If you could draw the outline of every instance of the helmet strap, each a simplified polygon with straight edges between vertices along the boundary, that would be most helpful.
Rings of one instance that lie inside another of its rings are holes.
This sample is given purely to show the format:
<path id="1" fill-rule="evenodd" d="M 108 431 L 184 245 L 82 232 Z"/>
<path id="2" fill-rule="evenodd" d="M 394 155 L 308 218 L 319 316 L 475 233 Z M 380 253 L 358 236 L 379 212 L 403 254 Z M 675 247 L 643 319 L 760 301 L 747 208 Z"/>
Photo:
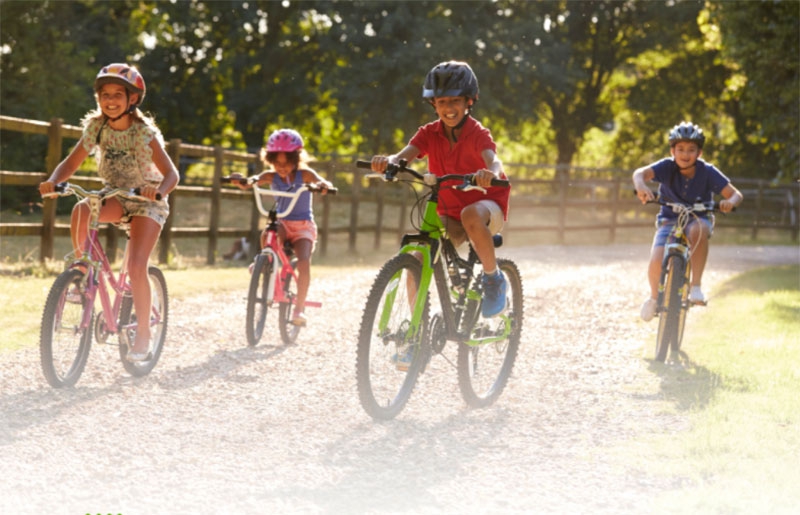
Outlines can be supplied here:
<path id="1" fill-rule="evenodd" d="M 461 129 L 467 120 L 470 116 L 469 112 L 467 112 L 460 122 L 454 127 L 453 128 L 451 132 L 453 139 L 454 142 L 458 142 L 457 137 L 455 131 Z"/>

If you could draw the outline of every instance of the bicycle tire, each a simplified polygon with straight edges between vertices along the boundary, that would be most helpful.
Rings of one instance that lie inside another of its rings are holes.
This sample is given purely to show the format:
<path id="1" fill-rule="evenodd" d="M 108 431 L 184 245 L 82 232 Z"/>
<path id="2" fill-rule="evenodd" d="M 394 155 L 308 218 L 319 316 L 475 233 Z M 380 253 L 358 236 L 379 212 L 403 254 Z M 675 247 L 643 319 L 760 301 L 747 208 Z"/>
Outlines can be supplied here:
<path id="1" fill-rule="evenodd" d="M 258 344 L 263 334 L 268 310 L 267 297 L 268 299 L 267 290 L 269 286 L 269 279 L 272 272 L 272 265 L 271 258 L 264 254 L 260 254 L 255 259 L 250 282 L 247 304 L 246 321 L 246 334 L 248 345 L 252 347 Z"/>
<path id="2" fill-rule="evenodd" d="M 289 299 L 288 302 L 281 302 L 279 305 L 279 327 L 281 338 L 284 344 L 288 345 L 295 342 L 302 327 L 292 324 L 293 310 L 297 293 L 297 286 L 293 275 L 288 275 L 285 279 L 283 284 L 284 294 L 285 298 Z M 293 259 L 291 263 L 292 268 L 296 270 L 297 262 Z"/>
<path id="3" fill-rule="evenodd" d="M 427 323 L 430 306 L 429 297 L 426 291 L 420 328 L 416 335 L 408 335 L 413 312 L 408 299 L 407 280 L 410 275 L 419 284 L 422 265 L 413 255 L 399 253 L 383 265 L 371 287 L 361 321 L 357 349 L 356 375 L 360 403 L 365 411 L 375 420 L 387 420 L 395 418 L 403 409 L 408 401 L 429 353 L 427 341 Z M 398 356 L 409 351 L 411 358 L 406 371 L 397 361 Z"/>
<path id="4" fill-rule="evenodd" d="M 506 386 L 515 362 L 521 337 L 524 309 L 522 281 L 518 267 L 512 260 L 498 258 L 497 263 L 507 282 L 508 309 L 501 318 L 478 319 L 476 324 L 470 332 L 473 337 L 489 336 L 502 334 L 505 329 L 504 317 L 508 317 L 512 327 L 507 338 L 501 341 L 474 346 L 459 341 L 457 360 L 457 367 L 459 386 L 463 398 L 469 407 L 482 408 L 492 405 L 499 398 Z"/>
<path id="5" fill-rule="evenodd" d="M 682 289 L 684 289 L 685 265 L 683 257 L 678 255 L 667 256 L 665 268 L 662 272 L 662 282 L 663 287 L 661 308 L 659 312 L 659 322 L 656 345 L 655 360 L 661 362 L 665 362 L 669 350 L 675 346 L 677 342 L 682 309 L 681 303 L 682 299 Z"/>
<path id="6" fill-rule="evenodd" d="M 40 361 L 45 378 L 51 386 L 57 388 L 73 386 L 79 379 L 86 365 L 90 349 L 94 324 L 93 306 L 89 306 L 81 285 L 84 275 L 81 271 L 72 269 L 64 272 L 57 277 L 49 291 L 42 317 L 40 336 Z M 92 310 L 88 327 L 82 328 L 81 323 L 86 309 Z M 71 289 L 80 296 L 79 302 L 68 300 L 67 295 Z"/>
<path id="7" fill-rule="evenodd" d="M 132 297 L 124 296 L 120 310 L 120 340 L 119 351 L 122 364 L 127 372 L 136 377 L 141 377 L 150 373 L 156 365 L 162 353 L 167 331 L 169 314 L 168 303 L 168 292 L 165 278 L 162 271 L 154 266 L 150 266 L 147 271 L 151 289 L 151 309 L 158 315 L 159 323 L 151 326 L 150 350 L 152 357 L 148 360 L 140 362 L 131 362 L 127 360 L 127 353 L 129 348 L 135 340 L 136 330 L 133 328 L 124 330 L 124 326 L 137 322 L 138 318 L 135 312 Z"/>

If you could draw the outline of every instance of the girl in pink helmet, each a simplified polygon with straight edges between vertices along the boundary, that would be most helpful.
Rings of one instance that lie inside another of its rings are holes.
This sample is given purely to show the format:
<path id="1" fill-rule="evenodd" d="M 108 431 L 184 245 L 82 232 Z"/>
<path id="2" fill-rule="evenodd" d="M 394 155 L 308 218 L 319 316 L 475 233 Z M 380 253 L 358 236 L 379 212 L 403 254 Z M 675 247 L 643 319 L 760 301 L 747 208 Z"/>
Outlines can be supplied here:
<path id="1" fill-rule="evenodd" d="M 146 90 L 144 79 L 135 67 L 127 64 L 115 63 L 103 67 L 96 76 L 94 85 L 97 108 L 86 115 L 82 121 L 83 135 L 74 149 L 55 169 L 49 178 L 39 185 L 40 193 L 45 194 L 54 192 L 54 185 L 68 180 L 90 154 L 94 154 L 100 176 L 108 188 L 140 188 L 140 195 L 149 198 L 150 202 L 139 202 L 115 197 L 106 201 L 100 212 L 100 223 L 130 223 L 129 270 L 134 305 L 137 313 L 150 313 L 151 294 L 147 271 L 149 257 L 158 239 L 162 227 L 169 213 L 167 196 L 177 185 L 179 178 L 178 172 L 163 148 L 163 137 L 152 119 L 144 115 L 138 108 L 145 96 Z M 76 256 L 81 255 L 81 246 L 88 232 L 89 206 L 84 200 L 74 207 L 71 218 L 71 234 Z M 148 360 L 150 335 L 148 324 L 143 324 L 136 330 L 136 340 L 128 355 L 130 361 Z"/>
<path id="2" fill-rule="evenodd" d="M 304 149 L 303 139 L 297 131 L 290 129 L 278 129 L 271 134 L 261 152 L 262 161 L 271 168 L 258 176 L 257 182 L 259 186 L 267 184 L 274 190 L 290 192 L 306 183 L 317 183 L 327 189 L 334 186 L 308 166 L 308 156 Z M 310 283 L 310 274 L 311 258 L 317 237 L 317 228 L 313 215 L 311 192 L 306 191 L 300 196 L 291 213 L 279 220 L 278 236 L 281 242 L 287 241 L 291 244 L 297 260 L 297 299 L 291 323 L 303 327 L 306 323 L 304 312 L 305 302 Z M 280 197 L 277 201 L 278 212 L 285 211 L 291 199 Z M 265 234 L 262 234 L 261 246 L 266 245 Z M 239 184 L 240 188 L 245 189 L 253 186 Z M 231 174 L 232 178 L 241 177 L 237 174 Z"/>

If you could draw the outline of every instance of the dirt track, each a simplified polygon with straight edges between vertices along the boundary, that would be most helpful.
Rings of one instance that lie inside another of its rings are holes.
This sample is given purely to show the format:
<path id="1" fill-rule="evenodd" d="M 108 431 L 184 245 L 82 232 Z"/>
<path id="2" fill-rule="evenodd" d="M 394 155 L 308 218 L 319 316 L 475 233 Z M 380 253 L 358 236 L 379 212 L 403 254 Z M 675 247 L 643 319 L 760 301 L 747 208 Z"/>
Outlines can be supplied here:
<path id="1" fill-rule="evenodd" d="M 495 406 L 477 411 L 466 409 L 457 389 L 455 370 L 441 357 L 433 361 L 398 420 L 375 424 L 359 407 L 355 384 L 355 337 L 363 304 L 376 269 L 320 278 L 312 284 L 312 297 L 323 301 L 294 346 L 281 346 L 277 336 L 253 349 L 247 348 L 243 329 L 244 292 L 173 300 L 167 347 L 153 374 L 133 380 L 120 367 L 116 349 L 94 346 L 85 372 L 75 389 L 52 390 L 42 378 L 37 348 L 2 355 L 0 367 L 0 513 L 122 513 L 513 513 L 524 512 L 641 513 L 658 492 L 685 487 L 685 478 L 653 478 L 633 455 L 627 464 L 606 452 L 649 433 L 684 430 L 687 421 L 662 409 L 671 401 L 660 393 L 660 380 L 641 356 L 651 350 L 656 325 L 638 321 L 638 308 L 645 292 L 646 246 L 537 247 L 502 250 L 499 255 L 513 258 L 522 269 L 526 320 L 520 354 L 508 387 Z M 714 287 L 735 272 L 772 263 L 798 263 L 798 248 L 719 247 L 712 247 L 705 285 L 713 300 Z M 454 360 L 452 343 L 444 354 Z"/>

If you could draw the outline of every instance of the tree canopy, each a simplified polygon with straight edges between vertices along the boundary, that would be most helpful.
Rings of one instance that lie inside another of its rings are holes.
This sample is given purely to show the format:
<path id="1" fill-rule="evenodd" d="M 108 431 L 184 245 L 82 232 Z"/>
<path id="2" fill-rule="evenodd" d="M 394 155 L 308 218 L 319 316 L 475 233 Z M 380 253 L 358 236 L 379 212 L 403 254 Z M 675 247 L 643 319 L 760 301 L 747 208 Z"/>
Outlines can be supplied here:
<path id="1" fill-rule="evenodd" d="M 140 67 L 148 86 L 144 108 L 153 114 L 166 137 L 192 142 L 254 149 L 262 145 L 266 132 L 289 125 L 303 132 L 313 153 L 372 153 L 397 151 L 421 124 L 433 119 L 435 113 L 421 98 L 421 84 L 428 69 L 449 58 L 469 61 L 479 78 L 481 93 L 473 114 L 493 131 L 504 161 L 632 168 L 667 154 L 666 133 L 671 126 L 688 118 L 702 126 L 708 135 L 707 156 L 730 175 L 787 179 L 800 177 L 798 150 L 800 115 L 798 59 L 800 3 L 793 1 L 646 2 L 609 0 L 497 1 L 222 1 L 84 0 L 39 2 L 8 0 L 0 1 L 0 114 L 36 119 L 59 117 L 74 125 L 93 106 L 92 79 L 101 65 L 125 60 Z M 15 148 L 15 137 L 4 132 L 1 143 L 4 160 L 31 160 L 30 154 Z"/>

